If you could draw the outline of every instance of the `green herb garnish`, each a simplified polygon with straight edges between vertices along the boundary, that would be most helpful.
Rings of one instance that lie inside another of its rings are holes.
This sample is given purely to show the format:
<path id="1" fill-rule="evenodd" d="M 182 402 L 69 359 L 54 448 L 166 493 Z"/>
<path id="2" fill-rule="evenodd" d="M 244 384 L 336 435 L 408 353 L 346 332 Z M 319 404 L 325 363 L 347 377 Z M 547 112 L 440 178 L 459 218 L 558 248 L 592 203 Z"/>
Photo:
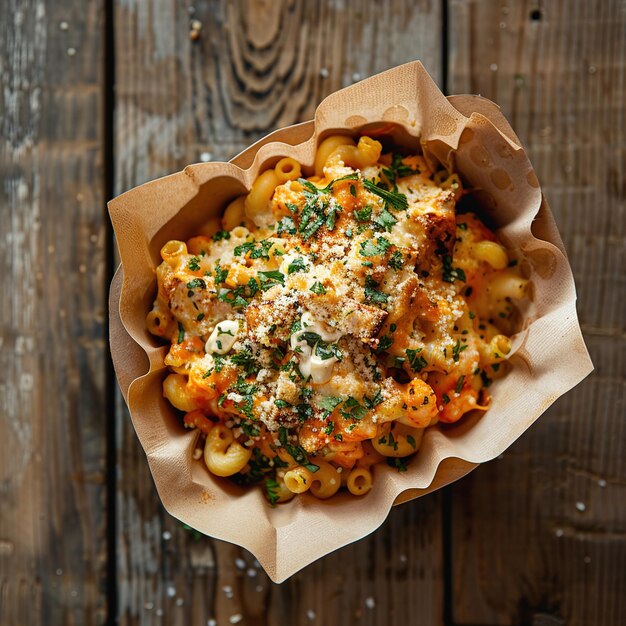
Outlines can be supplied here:
<path id="1" fill-rule="evenodd" d="M 454 347 L 453 345 L 452 353 L 453 359 L 456 363 L 457 362 L 459 361 L 460 353 L 467 349 L 469 346 L 466 344 L 461 344 L 460 340 L 458 338 Z"/>
<path id="2" fill-rule="evenodd" d="M 423 350 L 419 348 L 417 349 L 406 349 L 405 351 L 408 361 L 410 367 L 412 371 L 418 373 L 428 364 L 425 358 L 419 353 Z"/>
<path id="3" fill-rule="evenodd" d="M 366 299 L 370 302 L 379 304 L 388 303 L 389 296 L 382 292 L 377 289 L 379 285 L 371 276 L 366 276 L 365 281 L 364 294 Z"/>
<path id="4" fill-rule="evenodd" d="M 284 285 L 284 275 L 280 271 L 276 270 L 272 270 L 270 271 L 259 271 L 258 274 L 260 281 L 260 286 L 261 290 L 265 292 L 272 287 L 276 285 Z"/>
<path id="5" fill-rule="evenodd" d="M 310 287 L 310 291 L 318 295 L 322 295 L 326 293 L 326 290 L 322 283 L 318 281 L 317 281 Z"/>
<path id="6" fill-rule="evenodd" d="M 363 182 L 364 187 L 382 199 L 386 205 L 398 211 L 403 211 L 408 209 L 408 201 L 405 195 L 400 193 L 383 189 L 379 187 L 371 181 L 365 179 Z"/>
<path id="7" fill-rule="evenodd" d="M 302 258 L 296 258 L 288 265 L 287 272 L 290 275 L 294 273 L 308 271 L 309 267 Z"/>
<path id="8" fill-rule="evenodd" d="M 354 213 L 355 219 L 360 222 L 366 222 L 371 219 L 372 211 L 372 206 L 366 206 L 362 208 L 355 210 Z"/>
<path id="9" fill-rule="evenodd" d="M 202 288 L 206 288 L 206 284 L 204 280 L 200 278 L 196 278 L 191 281 L 189 281 L 186 285 L 187 289 Z"/>
<path id="10" fill-rule="evenodd" d="M 365 241 L 360 244 L 360 255 L 367 257 L 381 256 L 385 254 L 387 250 L 392 244 L 386 239 L 380 236 L 378 239 Z"/>

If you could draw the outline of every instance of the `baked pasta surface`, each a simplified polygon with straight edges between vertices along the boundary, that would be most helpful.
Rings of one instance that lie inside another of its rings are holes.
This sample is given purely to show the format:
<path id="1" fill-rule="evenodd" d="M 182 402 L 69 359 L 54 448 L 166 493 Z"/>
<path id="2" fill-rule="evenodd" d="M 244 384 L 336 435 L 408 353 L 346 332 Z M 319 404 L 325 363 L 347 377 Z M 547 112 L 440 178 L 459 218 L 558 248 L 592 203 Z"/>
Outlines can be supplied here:
<path id="1" fill-rule="evenodd" d="M 163 385 L 165 397 L 184 414 L 184 424 L 203 433 L 197 452 L 211 472 L 247 484 L 261 483 L 271 504 L 286 501 L 305 490 L 320 498 L 329 498 L 343 486 L 356 495 L 365 495 L 372 487 L 372 467 L 383 461 L 404 471 L 407 459 L 418 451 L 425 428 L 440 422 L 454 423 L 469 411 L 489 409 L 488 385 L 504 370 L 500 367 L 510 350 L 512 299 L 524 297 L 526 281 L 494 234 L 473 213 L 457 213 L 456 206 L 464 191 L 457 175 L 431 171 L 422 155 L 382 154 L 382 144 L 364 135 L 356 142 L 345 136 L 330 136 L 318 146 L 314 176 L 303 179 L 299 162 L 287 157 L 259 176 L 249 194 L 233 200 L 220 219 L 208 223 L 201 234 L 186 242 L 171 240 L 161 250 L 162 263 L 157 268 L 158 294 L 146 321 L 150 332 L 171 343 L 165 362 L 171 371 Z"/>

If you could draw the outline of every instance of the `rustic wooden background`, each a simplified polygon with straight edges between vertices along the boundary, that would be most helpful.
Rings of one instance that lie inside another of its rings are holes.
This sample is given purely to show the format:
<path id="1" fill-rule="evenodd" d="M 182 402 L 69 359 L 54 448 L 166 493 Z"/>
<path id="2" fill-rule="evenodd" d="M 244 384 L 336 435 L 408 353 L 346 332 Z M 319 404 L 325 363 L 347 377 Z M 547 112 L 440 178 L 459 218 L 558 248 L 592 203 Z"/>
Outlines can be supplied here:
<path id="1" fill-rule="evenodd" d="M 347 624 L 594 626 L 626 624 L 626 491 L 624 399 L 625 328 L 626 5 L 620 0 L 392 0 L 384 1 L 310 0 L 0 0 L 0 625 L 50 624 L 340 626 Z M 311 118 L 316 104 L 328 93 L 374 73 L 419 58 L 447 93 L 477 92 L 498 102 L 529 150 L 567 246 L 578 286 L 580 319 L 596 369 L 591 377 L 560 401 L 504 455 L 448 489 L 395 509 L 380 531 L 317 562 L 281 585 L 272 584 L 245 550 L 191 534 L 163 510 L 112 375 L 107 346 L 106 297 L 116 258 L 105 203 L 108 197 L 199 160 L 227 159 L 271 129 Z M 190 37 L 193 19 L 201 26 L 197 40 Z"/>

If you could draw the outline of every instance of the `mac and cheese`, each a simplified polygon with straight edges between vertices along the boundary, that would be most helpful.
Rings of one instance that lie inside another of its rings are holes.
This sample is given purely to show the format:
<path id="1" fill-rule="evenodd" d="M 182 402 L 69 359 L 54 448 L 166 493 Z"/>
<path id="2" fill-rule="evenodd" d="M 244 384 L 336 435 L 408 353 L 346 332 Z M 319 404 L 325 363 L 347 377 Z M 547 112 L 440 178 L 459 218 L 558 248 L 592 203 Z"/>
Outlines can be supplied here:
<path id="1" fill-rule="evenodd" d="M 217 476 L 233 476 L 242 484 L 262 483 L 270 503 L 283 502 L 306 490 L 321 499 L 333 496 L 343 485 L 351 494 L 364 495 L 371 489 L 376 467 L 382 460 L 402 471 L 408 459 L 419 450 L 425 429 L 439 422 L 455 422 L 469 411 L 489 409 L 489 382 L 503 373 L 502 364 L 510 350 L 512 299 L 525 297 L 526 282 L 504 247 L 475 214 L 456 210 L 464 191 L 458 175 L 431 171 L 423 156 L 382 152 L 382 144 L 368 137 L 331 136 L 319 145 L 313 176 L 304 179 L 300 163 L 287 157 L 259 176 L 249 193 L 230 202 L 220 223 L 208 223 L 202 234 L 187 241 L 168 241 L 161 250 L 162 262 L 157 269 L 158 294 L 146 321 L 149 331 L 171 343 L 165 362 L 171 371 L 163 383 L 164 396 L 185 415 L 183 424 L 202 433 L 206 467 Z"/>

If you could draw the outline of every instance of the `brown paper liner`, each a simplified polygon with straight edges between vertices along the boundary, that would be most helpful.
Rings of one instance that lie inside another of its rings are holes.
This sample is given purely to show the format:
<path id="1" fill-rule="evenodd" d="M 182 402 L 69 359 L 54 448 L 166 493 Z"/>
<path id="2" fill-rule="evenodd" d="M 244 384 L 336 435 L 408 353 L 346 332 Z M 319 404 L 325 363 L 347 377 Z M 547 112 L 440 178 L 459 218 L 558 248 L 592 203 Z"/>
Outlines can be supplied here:
<path id="1" fill-rule="evenodd" d="M 123 264 L 112 282 L 110 302 L 111 350 L 118 379 L 163 504 L 172 515 L 205 534 L 243 546 L 253 553 L 274 581 L 281 582 L 316 559 L 370 533 L 384 521 L 392 505 L 415 498 L 442 487 L 503 452 L 561 395 L 582 380 L 593 369 L 576 318 L 574 280 L 555 222 L 519 140 L 496 105 L 478 96 L 443 96 L 419 61 L 392 69 L 328 96 L 317 108 L 314 121 L 275 131 L 227 163 L 192 164 L 180 172 L 139 186 L 109 202 L 109 208 Z M 521 310 L 523 322 L 514 338 L 510 373 L 492 385 L 493 406 L 482 416 L 468 416 L 453 427 L 428 428 L 420 450 L 404 474 L 383 465 L 375 468 L 375 488 L 362 499 L 341 493 L 326 502 L 305 494 L 275 508 L 269 507 L 259 489 L 243 489 L 211 475 L 201 463 L 191 460 L 197 433 L 184 429 L 174 409 L 163 399 L 161 386 L 167 370 L 162 362 L 167 349 L 146 331 L 145 318 L 156 292 L 155 268 L 160 261 L 159 250 L 168 239 L 188 239 L 207 218 L 220 212 L 231 198 L 247 191 L 258 174 L 284 156 L 292 156 L 310 171 L 318 142 L 336 130 L 366 133 L 389 132 L 398 144 L 416 148 L 421 143 L 426 157 L 453 167 L 470 187 L 477 189 L 483 210 L 497 227 L 499 236 L 522 264 L 532 283 L 532 298 Z"/>

